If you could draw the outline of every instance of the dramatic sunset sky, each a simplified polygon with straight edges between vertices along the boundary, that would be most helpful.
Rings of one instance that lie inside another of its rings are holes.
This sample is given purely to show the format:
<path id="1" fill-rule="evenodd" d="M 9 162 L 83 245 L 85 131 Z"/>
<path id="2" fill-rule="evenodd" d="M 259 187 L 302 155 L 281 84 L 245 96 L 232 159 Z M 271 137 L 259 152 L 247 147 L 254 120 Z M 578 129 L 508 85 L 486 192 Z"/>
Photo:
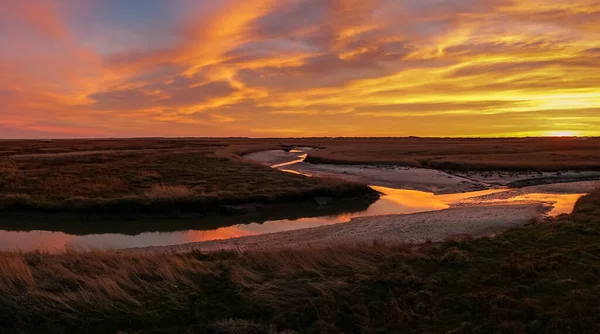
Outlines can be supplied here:
<path id="1" fill-rule="evenodd" d="M 0 0 L 0 138 L 179 136 L 463 136 L 600 135 L 600 0 L 105 0 Z"/>

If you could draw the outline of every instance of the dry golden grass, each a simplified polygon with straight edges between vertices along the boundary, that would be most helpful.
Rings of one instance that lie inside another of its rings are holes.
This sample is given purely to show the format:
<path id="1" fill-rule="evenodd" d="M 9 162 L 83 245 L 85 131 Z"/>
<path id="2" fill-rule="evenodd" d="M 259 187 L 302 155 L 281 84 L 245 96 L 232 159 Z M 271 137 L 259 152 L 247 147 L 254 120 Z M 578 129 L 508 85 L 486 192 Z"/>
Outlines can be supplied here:
<path id="1" fill-rule="evenodd" d="M 583 198 L 577 205 L 574 215 L 559 217 L 556 221 L 531 225 L 505 233 L 495 238 L 454 241 L 436 245 L 425 245 L 421 248 L 377 244 L 239 253 L 157 253 L 101 252 L 53 254 L 29 253 L 3 253 L 0 259 L 0 332 L 195 332 L 217 333 L 342 332 L 421 333 L 478 332 L 591 333 L 600 330 L 598 295 L 600 291 L 600 268 L 598 239 L 600 235 L 600 192 Z"/>

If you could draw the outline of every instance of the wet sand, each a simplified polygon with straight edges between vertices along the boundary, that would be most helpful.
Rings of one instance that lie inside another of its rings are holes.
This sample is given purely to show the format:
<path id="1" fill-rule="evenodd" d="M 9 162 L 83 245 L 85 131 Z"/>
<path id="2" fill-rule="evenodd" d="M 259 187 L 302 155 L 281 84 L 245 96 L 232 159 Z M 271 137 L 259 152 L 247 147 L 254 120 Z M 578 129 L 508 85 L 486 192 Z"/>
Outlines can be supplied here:
<path id="1" fill-rule="evenodd" d="M 270 166 L 276 165 L 296 160 L 305 154 L 301 152 L 289 152 L 282 150 L 271 150 L 267 151 L 263 151 L 247 154 L 243 156 L 243 158 L 252 161 L 264 164 Z"/>
<path id="2" fill-rule="evenodd" d="M 294 172 L 319 177 L 336 177 L 382 187 L 418 190 L 449 196 L 446 200 L 452 199 L 453 194 L 498 188 L 498 191 L 487 192 L 468 198 L 457 198 L 448 209 L 410 214 L 373 216 L 354 218 L 350 222 L 304 229 L 223 240 L 218 240 L 164 247 L 153 247 L 138 249 L 144 251 L 171 251 L 182 252 L 194 250 L 207 251 L 288 248 L 293 247 L 320 247 L 341 244 L 369 243 L 376 242 L 415 244 L 427 242 L 439 242 L 456 237 L 493 235 L 554 214 L 568 213 L 574 203 L 579 197 L 596 189 L 599 183 L 592 181 L 538 185 L 514 189 L 501 189 L 503 185 L 533 174 L 518 174 L 506 175 L 496 171 L 496 178 L 487 173 L 469 173 L 454 175 L 437 170 L 392 166 L 316 165 L 301 162 L 304 152 L 265 151 L 251 154 L 244 158 Z M 549 198 L 546 194 L 557 194 L 556 199 Z M 557 196 L 561 194 L 569 194 L 565 198 Z"/>
<path id="3" fill-rule="evenodd" d="M 376 186 L 431 192 L 435 194 L 448 194 L 474 191 L 491 188 L 490 184 L 483 182 L 475 181 L 459 176 L 449 174 L 441 171 L 430 169 L 394 166 L 335 165 L 325 164 L 313 164 L 302 162 L 280 166 L 286 162 L 300 160 L 303 155 L 303 152 L 291 153 L 280 150 L 274 150 L 254 153 L 244 156 L 246 159 L 298 173 L 318 177 L 333 177 L 340 178 L 350 181 L 363 183 Z"/>
<path id="4" fill-rule="evenodd" d="M 282 150 L 272 150 L 254 153 L 244 156 L 247 159 L 291 172 L 318 177 L 335 177 L 376 186 L 431 192 L 435 194 L 451 194 L 506 187 L 518 183 L 532 184 L 545 183 L 556 184 L 596 178 L 600 179 L 600 171 L 577 172 L 573 171 L 555 172 L 516 172 L 506 171 L 484 172 L 448 172 L 432 169 L 396 166 L 378 165 L 374 166 L 356 165 L 312 164 L 301 161 L 306 152 L 286 152 Z M 286 162 L 295 162 L 290 165 Z"/>
<path id="5" fill-rule="evenodd" d="M 429 241 L 438 242 L 457 237 L 491 235 L 505 231 L 511 228 L 522 226 L 531 220 L 543 217 L 543 212 L 548 210 L 547 206 L 536 204 L 527 204 L 523 205 L 500 205 L 465 207 L 405 215 L 395 215 L 364 217 L 353 219 L 347 223 L 283 232 L 223 240 L 219 240 L 165 247 L 153 247 L 137 249 L 131 251 L 168 251 L 183 252 L 195 250 L 204 251 L 261 249 L 268 249 L 302 247 L 321 247 L 342 244 L 354 244 L 378 242 L 412 244 L 417 244 Z"/>
<path id="6" fill-rule="evenodd" d="M 498 186 L 514 186 L 544 184 L 551 184 L 565 182 L 574 182 L 584 180 L 600 179 L 600 172 L 596 171 L 573 171 L 551 172 L 525 172 L 503 171 L 492 171 L 488 172 L 453 172 L 450 174 L 476 182 Z"/>

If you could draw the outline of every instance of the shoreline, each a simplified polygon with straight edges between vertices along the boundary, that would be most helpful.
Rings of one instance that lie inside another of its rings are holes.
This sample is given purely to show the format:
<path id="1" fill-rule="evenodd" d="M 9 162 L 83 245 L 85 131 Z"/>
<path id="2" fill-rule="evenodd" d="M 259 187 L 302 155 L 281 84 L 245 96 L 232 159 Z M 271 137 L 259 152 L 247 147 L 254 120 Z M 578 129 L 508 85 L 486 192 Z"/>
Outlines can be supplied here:
<path id="1" fill-rule="evenodd" d="M 588 174 L 559 174 L 564 178 L 564 183 L 547 184 L 548 176 L 543 173 L 476 172 L 458 173 L 430 169 L 393 166 L 321 166 L 304 163 L 301 158 L 306 155 L 306 150 L 290 149 L 289 151 L 277 150 L 257 152 L 245 155 L 245 159 L 258 156 L 268 158 L 266 165 L 276 169 L 298 173 L 311 172 L 310 176 L 343 179 L 347 181 L 370 183 L 370 187 L 356 184 L 355 192 L 360 188 L 369 189 L 362 192 L 360 196 L 344 197 L 313 194 L 298 201 L 290 201 L 289 197 L 276 202 L 243 202 L 228 203 L 208 212 L 186 211 L 173 214 L 157 211 L 141 214 L 129 213 L 96 216 L 83 212 L 64 212 L 55 217 L 49 214 L 41 220 L 27 219 L 35 216 L 36 212 L 9 213 L 1 225 L 6 225 L 8 230 L 21 231 L 45 230 L 43 225 L 50 224 L 54 218 L 65 219 L 55 231 L 64 232 L 66 228 L 82 235 L 98 233 L 114 233 L 134 235 L 138 233 L 169 230 L 174 226 L 174 233 L 184 229 L 203 230 L 207 222 L 194 222 L 195 218 L 209 218 L 210 229 L 243 224 L 246 217 L 251 217 L 252 223 L 259 223 L 280 218 L 293 220 L 305 217 L 307 211 L 319 217 L 326 215 L 351 212 L 346 208 L 341 212 L 335 212 L 337 207 L 350 206 L 359 201 L 366 207 L 376 202 L 382 193 L 388 198 L 377 205 L 395 201 L 410 208 L 410 200 L 429 201 L 429 194 L 440 199 L 431 199 L 438 207 L 434 209 L 426 206 L 418 211 L 374 211 L 364 212 L 357 218 L 351 215 L 338 223 L 310 233 L 304 231 L 314 229 L 306 226 L 297 230 L 283 232 L 264 230 L 258 235 L 222 240 L 195 241 L 192 245 L 202 250 L 245 249 L 260 247 L 252 238 L 257 238 L 271 247 L 294 247 L 310 245 L 327 245 L 331 243 L 369 243 L 377 240 L 407 243 L 421 243 L 433 240 L 439 242 L 446 238 L 492 234 L 520 225 L 528 221 L 541 219 L 558 205 L 560 213 L 566 213 L 576 196 L 593 191 L 598 185 L 592 181 L 574 184 L 569 177 L 596 177 Z M 527 185 L 512 189 L 505 185 L 533 175 L 540 177 L 526 180 L 530 182 L 541 182 L 536 186 Z M 118 229 L 119 224 L 102 224 L 102 219 L 127 220 L 133 223 L 122 231 Z M 145 250 L 169 249 L 174 250 L 185 248 L 182 242 L 170 246 L 146 247 Z M 537 192 L 547 194 L 568 194 L 570 199 L 558 196 L 547 198 L 528 196 Z M 79 229 L 77 220 L 92 224 L 92 228 Z M 482 196 L 462 197 L 459 194 L 481 191 Z M 426 224 L 418 218 L 420 213 L 428 213 L 430 218 Z M 401 194 L 403 189 L 424 191 L 428 193 Z M 296 214 L 282 211 L 286 206 L 298 209 Z M 357 223 L 366 223 L 370 229 L 352 227 Z M 167 223 L 167 229 L 160 225 L 165 222 L 162 218 L 171 219 L 174 223 Z M 356 204 L 355 211 L 366 211 L 361 205 Z M 395 189 L 399 190 L 394 198 L 389 193 Z M 24 216 L 29 224 L 19 224 Z M 285 238 L 287 232 L 291 237 L 286 241 L 279 238 Z M 377 191 L 380 186 L 391 188 Z M 269 216 L 263 221 L 258 216 Z M 398 234 L 399 227 L 406 233 Z M 491 222 L 490 214 L 496 218 Z M 82 219 L 78 215 L 90 217 Z"/>
<path id="2" fill-rule="evenodd" d="M 288 172 L 317 177 L 334 178 L 376 186 L 430 192 L 436 194 L 450 194 L 463 193 L 489 189 L 510 188 L 521 188 L 530 186 L 587 181 L 600 181 L 600 171 L 572 171 L 550 172 L 497 170 L 493 171 L 474 171 L 466 172 L 394 165 L 328 164 L 314 164 L 303 161 L 287 165 L 286 162 L 296 161 L 311 151 L 299 151 L 294 153 L 282 150 L 269 150 L 243 155 L 244 159 L 279 169 Z"/>
<path id="3" fill-rule="evenodd" d="M 121 251 L 144 252 L 162 251 L 171 252 L 204 251 L 209 252 L 233 250 L 237 251 L 310 247 L 319 248 L 349 244 L 369 244 L 376 242 L 410 244 L 421 244 L 429 242 L 442 242 L 448 239 L 492 235 L 525 225 L 531 222 L 538 222 L 549 218 L 549 214 L 559 203 L 546 202 L 526 197 L 537 193 L 558 194 L 572 194 L 579 197 L 596 189 L 594 182 L 575 182 L 533 186 L 497 192 L 465 199 L 451 205 L 446 209 L 406 214 L 368 216 L 353 218 L 349 222 L 317 227 L 220 240 L 215 240 L 168 246 L 136 248 L 129 248 Z"/>
<path id="4" fill-rule="evenodd" d="M 466 201 L 452 205 L 447 209 L 410 214 L 358 217 L 346 223 L 319 227 L 236 238 L 162 247 L 149 247 L 141 249 L 128 249 L 132 251 L 190 251 L 194 250 L 207 251 L 260 249 L 267 244 L 269 249 L 277 248 L 329 246 L 337 244 L 352 243 L 390 242 L 411 243 L 439 242 L 454 237 L 475 236 L 498 233 L 534 221 L 543 219 L 556 205 L 533 200 L 523 200 L 512 203 L 498 202 L 494 201 L 545 191 L 558 194 L 564 193 L 569 194 L 590 193 L 597 187 L 593 181 L 581 182 L 563 182 L 555 184 L 544 183 L 509 189 L 506 185 L 485 183 L 480 180 L 469 178 L 486 189 L 507 187 L 506 191 L 472 198 L 492 201 L 485 204 L 470 204 Z M 263 164 L 280 165 L 288 161 L 297 159 L 299 154 L 305 152 L 291 152 L 268 151 L 249 154 L 244 158 L 262 159 Z M 426 169 L 394 166 L 394 168 L 384 168 L 383 173 L 403 174 L 403 177 L 422 177 L 430 174 L 418 174 Z M 316 177 L 340 177 L 348 181 L 349 173 L 346 166 L 328 166 L 329 171 L 343 172 L 339 174 L 310 174 Z M 310 168 L 304 162 L 284 166 L 300 173 L 322 171 L 322 166 Z M 452 184 L 456 185 L 456 180 L 451 177 L 465 178 L 461 176 L 457 176 L 437 170 L 427 170 L 427 173 L 437 173 L 437 181 L 444 177 Z M 377 167 L 359 168 L 374 171 L 376 176 L 381 176 L 381 172 Z M 523 175 L 513 172 L 513 179 L 505 180 L 506 184 Z M 488 172 L 479 176 L 483 178 L 493 178 L 493 173 Z M 444 194 L 452 188 L 440 191 L 438 186 L 433 188 L 439 191 L 433 194 Z M 421 188 L 432 189 L 421 184 L 416 187 Z M 503 172 L 496 172 L 500 178 L 504 177 Z M 404 179 L 396 177 L 395 182 Z M 472 189 L 461 189 L 467 192 Z M 404 185 L 402 189 L 410 188 Z M 473 171 L 469 176 L 473 178 Z M 373 177 L 373 173 L 366 175 Z M 449 194 L 460 193 L 455 191 Z"/>
<path id="5" fill-rule="evenodd" d="M 98 234 L 112 234 L 137 235 L 148 232 L 163 232 L 168 233 L 188 230 L 207 231 L 243 224 L 262 223 L 276 220 L 306 218 L 343 214 L 358 211 L 364 211 L 380 197 L 376 192 L 360 197 L 336 198 L 327 198 L 323 197 L 317 199 L 328 202 L 319 204 L 316 199 L 306 201 L 268 204 L 252 203 L 239 206 L 235 212 L 230 207 L 229 214 L 214 212 L 197 213 L 191 212 L 156 215 L 131 214 L 127 215 L 98 215 L 86 213 L 66 212 L 47 214 L 37 212 L 27 211 L 4 213 L 3 218 L 0 222 L 0 229 L 5 231 L 26 232 L 39 230 L 65 233 L 82 236 Z"/>
<path id="6" fill-rule="evenodd" d="M 512 228 L 525 225 L 531 221 L 542 220 L 549 206 L 541 204 L 521 204 L 507 205 L 496 205 L 461 207 L 453 207 L 448 209 L 401 215 L 389 215 L 354 218 L 350 222 L 331 225 L 228 239 L 168 246 L 122 249 L 125 252 L 178 252 L 201 251 L 210 252 L 232 250 L 242 251 L 249 250 L 280 249 L 310 247 L 320 248 L 348 244 L 368 244 L 379 242 L 390 242 L 404 244 L 420 244 L 428 242 L 440 242 L 454 238 L 480 236 L 500 233 Z"/>

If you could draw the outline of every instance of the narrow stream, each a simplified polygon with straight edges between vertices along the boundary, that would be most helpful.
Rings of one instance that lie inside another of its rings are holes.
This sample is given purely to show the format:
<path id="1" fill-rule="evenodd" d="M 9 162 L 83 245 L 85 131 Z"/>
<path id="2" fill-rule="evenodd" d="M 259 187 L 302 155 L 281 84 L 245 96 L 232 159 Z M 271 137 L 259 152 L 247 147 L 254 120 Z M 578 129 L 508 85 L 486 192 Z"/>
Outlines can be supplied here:
<path id="1" fill-rule="evenodd" d="M 79 235 L 60 232 L 42 231 L 12 231 L 0 230 L 0 250 L 9 251 L 25 251 L 38 250 L 54 252 L 69 249 L 116 249 L 155 246 L 163 246 L 264 234 L 347 222 L 356 217 L 397 214 L 405 214 L 446 209 L 456 203 L 479 204 L 487 204 L 529 202 L 543 202 L 555 205 L 549 215 L 555 215 L 571 212 L 575 203 L 583 194 L 545 194 L 541 193 L 519 194 L 508 199 L 496 199 L 493 195 L 508 191 L 508 189 L 496 189 L 446 195 L 437 195 L 427 192 L 379 187 L 372 187 L 384 195 L 365 210 L 358 212 L 348 212 L 311 218 L 272 220 L 261 223 L 256 222 L 206 230 L 185 230 L 173 232 L 148 232 L 135 235 L 112 233 Z M 273 167 L 282 169 L 304 160 L 303 156 L 297 160 L 274 164 Z M 189 226 L 202 226 L 202 218 L 191 221 Z M 87 224 L 84 220 L 81 224 Z"/>

